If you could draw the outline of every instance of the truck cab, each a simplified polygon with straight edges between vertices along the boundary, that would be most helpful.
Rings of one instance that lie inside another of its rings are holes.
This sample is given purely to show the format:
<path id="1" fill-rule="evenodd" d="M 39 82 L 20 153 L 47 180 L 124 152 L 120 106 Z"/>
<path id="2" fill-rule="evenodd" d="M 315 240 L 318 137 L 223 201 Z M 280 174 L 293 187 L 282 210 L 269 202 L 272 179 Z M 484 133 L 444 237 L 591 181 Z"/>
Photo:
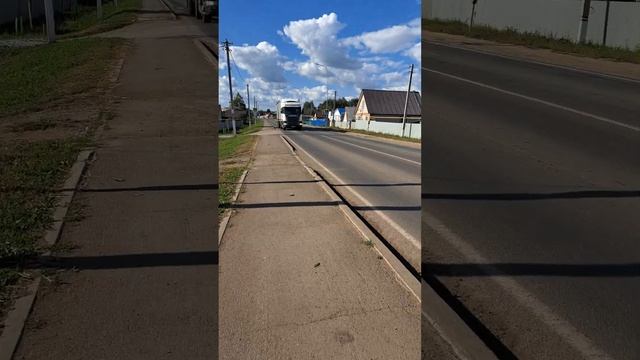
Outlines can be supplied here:
<path id="1" fill-rule="evenodd" d="M 277 103 L 276 110 L 276 116 L 279 128 L 286 130 L 287 129 L 302 129 L 302 108 L 299 100 L 293 99 L 282 99 Z"/>

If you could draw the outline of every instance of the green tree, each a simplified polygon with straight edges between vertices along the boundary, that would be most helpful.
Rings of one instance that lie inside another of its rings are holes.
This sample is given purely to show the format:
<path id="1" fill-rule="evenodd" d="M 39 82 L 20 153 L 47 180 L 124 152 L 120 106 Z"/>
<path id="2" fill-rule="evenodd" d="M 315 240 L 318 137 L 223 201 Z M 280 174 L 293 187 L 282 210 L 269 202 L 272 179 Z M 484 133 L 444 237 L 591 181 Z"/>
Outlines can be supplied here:
<path id="1" fill-rule="evenodd" d="M 349 106 L 353 107 L 357 106 L 358 102 L 359 99 L 357 98 L 352 98 L 354 99 L 349 100 L 348 105 Z"/>
<path id="2" fill-rule="evenodd" d="M 243 98 L 240 94 L 241 93 L 236 93 L 236 95 L 233 100 L 232 103 L 233 108 L 239 110 L 246 110 L 247 108 Z"/>
<path id="3" fill-rule="evenodd" d="M 326 100 L 319 105 L 318 108 L 324 110 L 333 110 L 334 108 L 334 100 L 332 99 L 328 99 L 330 100 Z M 339 98 L 335 101 L 335 108 L 338 108 L 350 106 L 348 101 L 343 97 Z"/>
<path id="4" fill-rule="evenodd" d="M 302 112 L 306 115 L 313 115 L 316 109 L 314 104 L 313 101 L 309 101 L 311 102 L 304 102 Z"/>

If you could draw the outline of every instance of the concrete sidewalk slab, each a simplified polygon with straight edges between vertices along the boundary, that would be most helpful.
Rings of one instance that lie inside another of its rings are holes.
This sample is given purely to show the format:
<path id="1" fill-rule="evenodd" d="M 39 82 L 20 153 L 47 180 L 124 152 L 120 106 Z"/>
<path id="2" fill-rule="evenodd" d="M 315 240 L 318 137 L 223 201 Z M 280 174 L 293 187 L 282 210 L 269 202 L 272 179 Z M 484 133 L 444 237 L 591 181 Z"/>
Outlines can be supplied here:
<path id="1" fill-rule="evenodd" d="M 362 237 L 288 149 L 276 129 L 264 129 L 259 135 L 255 158 L 245 180 L 244 191 L 240 195 L 234 214 L 220 246 L 220 359 L 270 359 L 291 358 L 320 359 L 418 359 L 420 355 L 420 303 L 395 277 L 391 270 L 364 241 Z"/>

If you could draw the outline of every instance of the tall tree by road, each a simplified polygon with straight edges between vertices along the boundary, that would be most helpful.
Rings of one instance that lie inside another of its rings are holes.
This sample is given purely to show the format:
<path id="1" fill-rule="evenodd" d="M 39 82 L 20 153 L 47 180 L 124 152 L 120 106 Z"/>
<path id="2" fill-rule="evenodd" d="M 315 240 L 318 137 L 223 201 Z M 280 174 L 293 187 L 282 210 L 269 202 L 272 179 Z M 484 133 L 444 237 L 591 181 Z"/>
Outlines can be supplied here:
<path id="1" fill-rule="evenodd" d="M 248 108 L 247 107 L 242 96 L 241 97 L 240 93 L 236 93 L 236 95 L 233 100 L 232 103 L 233 108 L 236 109 L 241 110 L 245 110 Z"/>
<path id="2" fill-rule="evenodd" d="M 315 112 L 316 108 L 312 100 L 309 102 L 304 102 L 302 111 L 304 115 L 313 115 Z"/>
<path id="3" fill-rule="evenodd" d="M 351 105 L 352 101 L 348 101 L 343 97 L 338 99 L 335 102 L 336 104 L 335 108 L 341 108 L 350 106 L 354 106 L 356 105 Z M 328 99 L 330 100 L 326 100 L 319 105 L 318 108 L 323 109 L 333 109 L 334 107 L 334 100 L 332 99 Z M 355 102 L 357 105 L 357 98 Z"/>

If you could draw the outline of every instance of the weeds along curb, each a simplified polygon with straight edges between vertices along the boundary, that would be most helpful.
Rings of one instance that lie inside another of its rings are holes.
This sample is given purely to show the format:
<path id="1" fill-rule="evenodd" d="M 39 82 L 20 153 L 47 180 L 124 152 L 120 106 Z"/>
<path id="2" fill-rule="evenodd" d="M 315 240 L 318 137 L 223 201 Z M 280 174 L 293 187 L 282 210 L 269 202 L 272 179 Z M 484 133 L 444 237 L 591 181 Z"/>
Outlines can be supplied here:
<path id="1" fill-rule="evenodd" d="M 218 245 L 220 245 L 225 232 L 229 221 L 232 214 L 232 210 L 226 210 L 223 218 L 219 225 L 218 238 Z M 247 168 L 243 172 L 235 189 L 230 203 L 235 203 L 238 197 L 242 186 L 249 170 L 247 165 Z"/>
<path id="2" fill-rule="evenodd" d="M 24 329 L 25 324 L 34 304 L 41 281 L 40 273 L 36 273 L 33 282 L 27 286 L 26 295 L 16 299 L 13 308 L 8 312 L 3 331 L 0 337 L 0 360 L 11 360 L 18 345 Z M 61 234 L 64 224 L 64 220 L 72 201 L 79 183 L 86 168 L 88 162 L 94 152 L 93 150 L 82 150 L 72 167 L 64 184 L 53 215 L 54 221 L 50 229 L 45 232 L 43 239 L 44 243 L 50 248 L 57 242 Z M 51 250 L 48 250 L 40 256 L 51 256 Z"/>
<path id="3" fill-rule="evenodd" d="M 242 174 L 234 191 L 231 201 L 231 203 L 235 203 L 239 196 L 241 189 L 244 184 L 245 179 L 254 158 L 256 148 L 257 148 L 258 139 L 256 139 L 252 149 L 250 159 L 247 164 L 245 169 Z M 218 236 L 218 245 L 220 245 L 225 232 L 228 226 L 228 223 L 230 219 L 232 214 L 232 210 L 228 209 L 230 210 L 225 211 L 225 215 L 219 225 Z"/>

